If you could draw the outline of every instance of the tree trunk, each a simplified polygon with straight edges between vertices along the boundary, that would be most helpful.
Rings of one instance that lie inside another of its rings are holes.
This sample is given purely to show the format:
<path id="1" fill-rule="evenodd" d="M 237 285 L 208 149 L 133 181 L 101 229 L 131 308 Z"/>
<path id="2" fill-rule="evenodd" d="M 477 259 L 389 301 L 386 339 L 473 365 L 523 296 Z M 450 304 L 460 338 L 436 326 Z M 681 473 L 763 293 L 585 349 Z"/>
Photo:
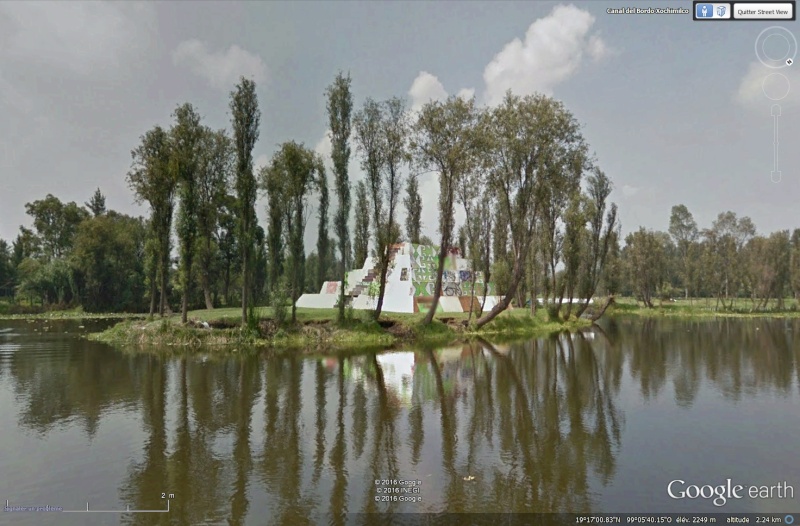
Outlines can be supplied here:
<path id="1" fill-rule="evenodd" d="M 292 324 L 296 324 L 296 302 L 299 297 L 297 293 L 299 287 L 298 286 L 297 274 L 296 271 L 292 280 L 291 297 L 292 305 L 291 316 L 291 320 Z"/>
<path id="2" fill-rule="evenodd" d="M 156 311 L 156 298 L 158 289 L 156 281 L 157 279 L 157 270 L 152 273 L 150 281 L 150 301 L 149 314 L 152 318 Z"/>
<path id="3" fill-rule="evenodd" d="M 249 265 L 248 263 L 249 255 L 246 249 L 244 249 L 243 265 L 242 272 L 242 326 L 246 326 L 247 322 L 247 316 L 249 285 Z"/>
<path id="4" fill-rule="evenodd" d="M 341 259 L 341 275 L 340 290 L 338 306 L 338 319 L 339 323 L 343 322 L 345 318 L 345 290 L 347 278 L 347 266 L 348 258 L 347 239 L 343 237 L 340 237 L 339 244 Z"/>
<path id="5" fill-rule="evenodd" d="M 377 320 L 381 315 L 386 287 L 386 278 L 388 273 L 389 257 L 388 258 L 389 251 L 387 245 L 386 252 L 382 256 L 383 261 L 381 263 L 381 267 L 378 299 L 374 315 L 374 319 Z"/>
<path id="6" fill-rule="evenodd" d="M 610 295 L 605 304 L 599 312 L 591 317 L 591 321 L 594 323 L 602 317 L 606 311 L 608 307 L 615 303 L 614 295 Z"/>
<path id="7" fill-rule="evenodd" d="M 226 264 L 225 278 L 223 285 L 223 295 L 225 302 L 226 307 L 231 307 L 230 294 L 230 275 L 231 261 L 227 259 Z"/>
<path id="8" fill-rule="evenodd" d="M 182 308 L 181 315 L 182 323 L 186 324 L 188 320 L 188 304 L 189 304 L 192 280 L 192 274 L 191 270 L 192 266 L 192 257 L 186 257 L 185 269 L 186 277 L 184 281 L 184 289 L 182 292 Z"/>
<path id="9" fill-rule="evenodd" d="M 472 273 L 470 297 L 470 302 L 469 313 L 467 323 L 468 326 L 471 320 L 473 313 L 473 306 L 475 299 L 475 279 L 476 275 L 473 269 Z"/>
<path id="10" fill-rule="evenodd" d="M 161 262 L 161 280 L 160 303 L 159 312 L 161 316 L 166 316 L 167 298 L 167 291 L 169 267 L 169 256 L 168 252 L 162 253 Z"/>
<path id="11" fill-rule="evenodd" d="M 183 324 L 186 324 L 188 320 L 188 295 L 185 290 L 182 295 L 182 300 L 181 319 Z"/>
<path id="12" fill-rule="evenodd" d="M 206 308 L 208 310 L 214 310 L 214 304 L 211 293 L 208 283 L 207 277 L 204 278 L 203 289 Z"/>
<path id="13" fill-rule="evenodd" d="M 531 286 L 530 290 L 531 302 L 531 313 L 534 317 L 537 312 L 537 297 L 536 297 L 538 285 L 538 275 L 536 263 L 536 254 L 534 251 L 533 260 L 531 266 Z"/>
<path id="14" fill-rule="evenodd" d="M 214 303 L 212 300 L 210 288 L 210 279 L 211 255 L 210 236 L 206 238 L 206 250 L 202 260 L 202 284 L 205 301 L 206 309 L 209 310 L 214 310 Z"/>
<path id="15" fill-rule="evenodd" d="M 570 285 L 567 290 L 569 301 L 565 318 L 566 319 L 568 320 L 571 315 L 573 307 L 574 295 L 574 286 Z"/>
<path id="16" fill-rule="evenodd" d="M 525 258 L 515 258 L 511 284 L 506 294 L 502 300 L 492 308 L 490 312 L 480 318 L 476 323 L 476 328 L 479 329 L 494 319 L 495 317 L 508 308 L 521 280 L 523 272 L 523 266 L 520 260 Z"/>
<path id="17" fill-rule="evenodd" d="M 443 238 L 440 252 L 436 279 L 433 298 L 430 309 L 423 321 L 424 326 L 430 324 L 433 320 L 439 301 L 441 295 L 443 274 L 446 256 L 448 252 L 447 246 L 448 246 L 447 240 Z"/>

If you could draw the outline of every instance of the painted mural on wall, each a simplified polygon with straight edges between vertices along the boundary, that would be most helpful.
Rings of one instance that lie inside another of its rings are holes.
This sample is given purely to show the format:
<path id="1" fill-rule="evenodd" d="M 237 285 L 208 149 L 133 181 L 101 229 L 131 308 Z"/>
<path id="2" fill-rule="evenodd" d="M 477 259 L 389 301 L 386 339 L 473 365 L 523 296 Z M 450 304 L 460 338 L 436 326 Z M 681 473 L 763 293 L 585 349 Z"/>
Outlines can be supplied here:
<path id="1" fill-rule="evenodd" d="M 417 296 L 433 296 L 439 260 L 439 252 L 438 247 L 434 246 L 412 244 L 410 253 L 413 294 Z M 475 296 L 483 295 L 485 284 L 482 272 L 475 272 L 458 268 L 467 264 L 463 259 L 460 266 L 458 253 L 448 255 L 445 261 L 442 283 L 442 296 L 467 296 L 471 294 L 473 279 L 475 283 Z M 493 295 L 493 284 L 489 283 L 487 294 Z"/>

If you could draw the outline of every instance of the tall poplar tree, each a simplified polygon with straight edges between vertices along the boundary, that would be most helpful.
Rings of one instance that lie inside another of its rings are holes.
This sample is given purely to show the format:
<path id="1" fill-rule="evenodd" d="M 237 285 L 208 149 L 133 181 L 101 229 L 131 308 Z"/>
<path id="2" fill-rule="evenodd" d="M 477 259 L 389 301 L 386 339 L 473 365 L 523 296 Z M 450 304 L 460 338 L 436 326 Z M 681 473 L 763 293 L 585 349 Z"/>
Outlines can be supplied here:
<path id="1" fill-rule="evenodd" d="M 155 253 L 157 261 L 160 296 L 158 312 L 163 316 L 167 307 L 167 289 L 170 264 L 170 238 L 177 184 L 173 171 L 169 170 L 170 152 L 170 143 L 168 133 L 158 125 L 140 137 L 140 145 L 131 152 L 133 161 L 131 169 L 127 175 L 128 184 L 133 191 L 137 202 L 147 202 L 151 209 L 151 234 L 155 242 Z M 151 302 L 151 315 L 154 314 L 154 306 Z"/>
<path id="2" fill-rule="evenodd" d="M 351 89 L 351 78 L 340 72 L 327 90 L 327 109 L 331 134 L 332 154 L 335 182 L 335 189 L 338 199 L 339 205 L 334 222 L 335 231 L 337 236 L 342 265 L 338 320 L 343 322 L 345 313 L 345 290 L 349 256 L 349 229 L 348 225 L 351 200 L 348 166 L 351 150 L 349 143 L 351 131 L 352 98 Z"/>
<path id="3" fill-rule="evenodd" d="M 171 130 L 172 152 L 170 159 L 170 166 L 178 182 L 180 204 L 177 228 L 180 250 L 180 258 L 182 298 L 181 317 L 183 324 L 187 323 L 189 303 L 193 285 L 192 273 L 198 229 L 198 196 L 197 187 L 198 171 L 200 166 L 199 155 L 203 132 L 199 115 L 191 104 L 185 103 L 177 108 L 173 114 L 176 122 Z"/>
<path id="4" fill-rule="evenodd" d="M 240 245 L 242 262 L 242 326 L 247 323 L 247 311 L 249 307 L 252 269 L 252 261 L 254 249 L 256 222 L 255 205 L 257 185 L 253 170 L 253 157 L 252 152 L 259 137 L 259 129 L 261 113 L 258 106 L 255 82 L 242 77 L 239 83 L 231 94 L 230 108 L 232 116 L 232 125 L 234 145 L 236 153 L 235 170 L 235 183 L 238 235 Z"/>

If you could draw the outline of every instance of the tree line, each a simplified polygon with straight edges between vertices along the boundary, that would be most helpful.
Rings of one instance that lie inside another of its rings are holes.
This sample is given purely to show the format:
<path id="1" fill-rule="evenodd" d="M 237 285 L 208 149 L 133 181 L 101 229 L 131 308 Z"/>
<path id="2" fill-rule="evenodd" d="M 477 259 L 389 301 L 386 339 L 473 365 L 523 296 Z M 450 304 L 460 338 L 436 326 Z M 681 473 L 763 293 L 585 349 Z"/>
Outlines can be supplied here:
<path id="1" fill-rule="evenodd" d="M 759 235 L 750 217 L 739 217 L 732 211 L 721 212 L 708 228 L 700 228 L 685 205 L 675 205 L 671 211 L 668 232 L 651 231 L 641 228 L 626 237 L 614 288 L 624 294 L 637 296 L 647 307 L 652 307 L 655 301 L 683 296 L 687 300 L 697 297 L 713 299 L 717 308 L 736 309 L 736 300 L 746 300 L 750 310 L 780 309 L 787 308 L 786 299 L 791 297 L 800 302 L 800 229 L 775 231 L 767 235 Z"/>
<path id="2" fill-rule="evenodd" d="M 252 158 L 262 123 L 255 82 L 242 78 L 229 95 L 230 130 L 206 127 L 197 109 L 188 102 L 175 107 L 170 128 L 155 126 L 139 138 L 126 179 L 136 201 L 149 207 L 146 219 L 105 210 L 105 199 L 99 189 L 83 207 L 51 196 L 25 205 L 34 229 L 22 228 L 11 245 L 0 239 L 0 295 L 42 304 L 79 305 L 90 311 L 144 311 L 165 316 L 177 307 L 186 323 L 189 309 L 239 305 L 245 325 L 252 305 L 273 305 L 278 321 L 296 320 L 295 302 L 303 292 L 317 292 L 326 280 L 346 281 L 346 272 L 373 256 L 377 274 L 376 319 L 381 317 L 392 244 L 402 241 L 440 246 L 432 303 L 424 322 L 432 322 L 442 293 L 445 259 L 456 245 L 503 297 L 490 311 L 473 299 L 469 317 L 480 328 L 512 304 L 537 310 L 541 298 L 551 317 L 584 316 L 592 297 L 629 294 L 651 307 L 655 298 L 673 297 L 679 288 L 685 297 L 712 296 L 722 308 L 732 308 L 735 297 L 751 298 L 754 308 L 766 308 L 772 299 L 781 306 L 787 293 L 800 297 L 800 229 L 757 237 L 752 221 L 729 212 L 720 215 L 711 228 L 700 231 L 685 206 L 674 206 L 668 234 L 640 229 L 621 240 L 617 206 L 609 201 L 613 183 L 593 158 L 575 117 L 557 100 L 541 95 L 518 96 L 508 93 L 500 105 L 489 108 L 456 96 L 411 111 L 400 97 L 379 101 L 367 97 L 361 108 L 354 109 L 350 75 L 339 73 L 325 92 L 331 147 L 332 197 L 324 158 L 296 140 L 282 143 L 264 168 L 256 171 Z M 422 236 L 420 177 L 436 173 L 439 190 L 437 240 Z M 318 216 L 317 246 L 307 255 L 304 240 L 309 214 Z M 258 225 L 255 206 L 257 194 L 266 195 L 266 230 Z M 353 185 L 348 172 L 354 154 L 366 176 Z M 340 287 L 338 319 L 345 318 L 345 287 Z M 603 313 L 603 306 L 590 312 L 595 318 Z M 404 226 L 399 220 L 401 206 L 405 211 Z"/>

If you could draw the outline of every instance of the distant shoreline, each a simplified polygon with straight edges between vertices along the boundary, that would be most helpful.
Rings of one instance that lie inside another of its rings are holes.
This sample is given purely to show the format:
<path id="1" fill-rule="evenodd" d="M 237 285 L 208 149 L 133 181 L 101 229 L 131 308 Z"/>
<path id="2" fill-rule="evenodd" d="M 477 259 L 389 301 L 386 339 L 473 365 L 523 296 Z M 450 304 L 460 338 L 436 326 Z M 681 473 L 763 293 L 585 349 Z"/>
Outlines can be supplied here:
<path id="1" fill-rule="evenodd" d="M 122 320 L 104 331 L 87 335 L 88 339 L 118 346 L 149 348 L 163 351 L 202 347 L 235 349 L 242 348 L 267 348 L 293 350 L 308 353 L 389 348 L 401 345 L 422 346 L 461 343 L 482 337 L 494 340 L 512 340 L 590 328 L 592 322 L 586 319 L 563 321 L 549 321 L 543 307 L 533 317 L 527 308 L 509 310 L 480 330 L 465 325 L 469 313 L 443 313 L 430 325 L 422 326 L 423 314 L 384 313 L 379 322 L 369 319 L 368 311 L 351 311 L 343 325 L 336 322 L 337 311 L 333 309 L 298 309 L 298 323 L 279 326 L 272 318 L 271 308 L 255 309 L 256 323 L 245 329 L 241 328 L 241 310 L 236 308 L 190 311 L 189 324 L 182 325 L 178 314 L 162 318 L 138 314 L 115 313 L 93 314 L 76 311 L 54 311 L 40 314 L 0 315 L 0 320 L 40 320 L 117 319 Z M 790 300 L 784 310 L 747 311 L 745 300 L 738 300 L 734 310 L 717 310 L 714 300 L 701 299 L 669 301 L 648 309 L 631 298 L 620 298 L 605 314 L 610 318 L 634 317 L 690 319 L 739 318 L 800 318 L 800 309 Z"/>

